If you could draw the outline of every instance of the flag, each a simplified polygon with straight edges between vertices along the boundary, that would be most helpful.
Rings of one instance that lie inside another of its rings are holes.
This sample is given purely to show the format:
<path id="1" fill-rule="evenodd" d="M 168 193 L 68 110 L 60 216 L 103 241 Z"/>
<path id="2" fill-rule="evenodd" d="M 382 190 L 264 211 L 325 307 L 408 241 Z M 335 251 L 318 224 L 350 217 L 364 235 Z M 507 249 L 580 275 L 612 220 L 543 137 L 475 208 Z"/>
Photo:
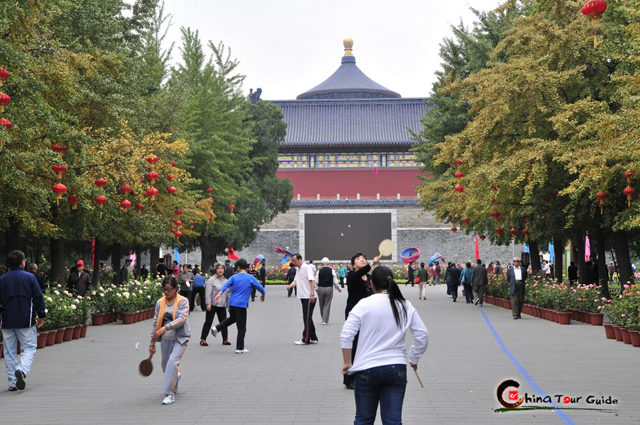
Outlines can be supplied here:
<path id="1" fill-rule="evenodd" d="M 554 264 L 554 246 L 552 242 L 549 242 L 548 244 L 548 248 L 550 256 L 550 263 Z"/>
<path id="2" fill-rule="evenodd" d="M 475 256 L 476 262 L 479 258 L 480 260 L 479 245 L 478 235 L 475 235 Z"/>
<path id="3" fill-rule="evenodd" d="M 586 236 L 585 239 L 585 262 L 591 261 L 590 260 L 590 254 L 591 250 L 590 245 L 590 241 L 588 236 Z"/>
<path id="4" fill-rule="evenodd" d="M 179 250 L 176 246 L 174 249 L 174 259 L 179 265 L 180 263 L 180 255 Z"/>

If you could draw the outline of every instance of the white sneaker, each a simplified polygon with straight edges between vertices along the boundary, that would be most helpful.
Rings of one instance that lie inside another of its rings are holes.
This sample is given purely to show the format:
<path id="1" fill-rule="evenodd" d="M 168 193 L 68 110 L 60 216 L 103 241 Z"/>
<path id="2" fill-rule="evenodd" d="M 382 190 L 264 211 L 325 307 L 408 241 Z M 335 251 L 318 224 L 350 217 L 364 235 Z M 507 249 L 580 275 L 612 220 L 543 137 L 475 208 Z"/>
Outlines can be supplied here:
<path id="1" fill-rule="evenodd" d="M 310 344 L 318 344 L 318 340 L 312 340 L 311 339 Z"/>
<path id="2" fill-rule="evenodd" d="M 323 322 L 322 325 L 327 325 L 327 323 L 325 322 Z"/>
<path id="3" fill-rule="evenodd" d="M 176 382 L 174 388 L 174 394 L 177 394 L 178 390 L 178 388 L 179 382 L 181 378 L 181 374 L 179 371 L 177 374 Z"/>
<path id="4" fill-rule="evenodd" d="M 169 396 L 168 394 L 162 402 L 162 405 L 167 405 L 172 404 L 175 402 L 175 398 L 174 395 L 170 394 Z"/>
<path id="5" fill-rule="evenodd" d="M 210 332 L 213 337 L 216 337 L 218 333 L 218 331 L 216 327 L 214 326 L 212 327 Z"/>
<path id="6" fill-rule="evenodd" d="M 238 354 L 244 354 L 249 353 L 249 350 L 247 349 L 244 349 L 240 350 L 236 350 L 235 353 Z"/>
<path id="7" fill-rule="evenodd" d="M 293 344 L 298 345 L 308 345 L 302 340 L 298 340 L 293 342 L 295 343 Z"/>

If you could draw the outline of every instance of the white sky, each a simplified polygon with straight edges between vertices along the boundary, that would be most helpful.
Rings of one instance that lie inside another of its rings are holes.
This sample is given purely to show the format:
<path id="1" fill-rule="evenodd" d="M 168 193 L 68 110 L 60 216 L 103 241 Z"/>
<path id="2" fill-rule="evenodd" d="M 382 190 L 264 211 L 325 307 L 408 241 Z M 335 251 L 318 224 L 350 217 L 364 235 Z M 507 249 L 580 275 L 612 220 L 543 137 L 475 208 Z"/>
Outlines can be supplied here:
<path id="1" fill-rule="evenodd" d="M 359 68 L 371 79 L 404 97 L 427 97 L 435 79 L 434 72 L 440 68 L 439 45 L 443 38 L 451 36 L 450 25 L 462 21 L 469 27 L 474 19 L 470 7 L 486 11 L 498 6 L 502 0 L 391 0 L 323 0 L 319 1 L 299 0 L 165 0 L 165 14 L 172 14 L 172 24 L 166 39 L 167 45 L 172 41 L 176 42 L 173 52 L 174 63 L 180 60 L 180 26 L 198 30 L 204 45 L 210 40 L 216 44 L 220 41 L 231 48 L 232 54 L 240 62 L 239 73 L 246 75 L 244 90 L 247 94 L 250 88 L 263 88 L 262 99 L 283 100 L 292 99 L 327 79 L 339 66 L 343 51 L 342 39 L 350 37 L 354 40 L 353 53 Z"/>

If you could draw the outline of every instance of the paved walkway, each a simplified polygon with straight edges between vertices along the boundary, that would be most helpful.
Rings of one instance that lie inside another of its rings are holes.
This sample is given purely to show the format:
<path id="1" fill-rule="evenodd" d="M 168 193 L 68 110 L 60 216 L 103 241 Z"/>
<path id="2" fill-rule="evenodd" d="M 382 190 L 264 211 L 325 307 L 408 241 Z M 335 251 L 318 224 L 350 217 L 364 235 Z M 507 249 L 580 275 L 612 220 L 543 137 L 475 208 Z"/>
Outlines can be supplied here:
<path id="1" fill-rule="evenodd" d="M 287 299 L 284 287 L 269 287 L 266 303 L 253 302 L 249 308 L 246 347 L 252 351 L 245 355 L 235 355 L 233 346 L 222 346 L 220 340 L 209 337 L 210 347 L 200 347 L 197 341 L 205 315 L 199 311 L 193 313 L 190 320 L 194 335 L 180 369 L 183 375 L 176 404 L 162 407 L 162 378 L 158 355 L 154 359 L 155 373 L 146 379 L 137 373 L 137 364 L 146 357 L 151 321 L 126 326 L 115 324 L 89 328 L 87 338 L 38 350 L 25 392 L 0 391 L 0 416 L 6 424 L 191 424 L 213 422 L 227 425 L 242 424 L 352 424 L 355 410 L 353 393 L 342 386 L 339 337 L 346 295 L 335 293 L 331 324 L 321 326 L 317 310 L 315 316 L 320 344 L 311 346 L 294 346 L 293 341 L 300 338 L 302 323 L 300 302 L 293 298 Z M 468 422 L 476 424 L 525 423 L 546 424 L 640 424 L 640 406 L 637 395 L 640 372 L 640 349 L 605 339 L 603 328 L 580 323 L 563 326 L 527 316 L 518 321 L 512 321 L 510 311 L 486 304 L 482 309 L 462 302 L 452 303 L 442 286 L 428 288 L 428 301 L 417 301 L 417 288 L 401 286 L 405 294 L 418 309 L 430 332 L 429 347 L 419 366 L 419 373 L 426 387 L 421 389 L 414 375 L 410 373 L 403 411 L 404 424 L 458 424 Z M 587 410 L 565 410 L 558 414 L 551 410 L 539 410 L 497 413 L 496 387 L 510 377 L 520 382 L 519 393 L 582 396 L 577 408 L 613 407 L 615 413 Z M 598 406 L 586 404 L 587 395 L 614 397 L 620 402 L 614 406 Z M 505 347 L 498 343 L 487 321 L 491 323 Z M 509 351 L 521 368 L 517 368 L 504 349 Z M 230 330 L 230 337 L 235 343 L 236 328 Z"/>

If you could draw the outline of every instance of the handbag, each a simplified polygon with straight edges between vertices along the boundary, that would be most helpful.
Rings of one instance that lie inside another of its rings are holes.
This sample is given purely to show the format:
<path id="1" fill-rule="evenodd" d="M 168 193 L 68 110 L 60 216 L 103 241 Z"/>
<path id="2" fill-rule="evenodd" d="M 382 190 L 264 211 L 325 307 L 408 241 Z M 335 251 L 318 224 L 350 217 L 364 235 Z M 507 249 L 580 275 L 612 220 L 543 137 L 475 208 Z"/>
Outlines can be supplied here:
<path id="1" fill-rule="evenodd" d="M 420 278 L 419 276 L 415 278 L 414 283 L 420 283 Z"/>

